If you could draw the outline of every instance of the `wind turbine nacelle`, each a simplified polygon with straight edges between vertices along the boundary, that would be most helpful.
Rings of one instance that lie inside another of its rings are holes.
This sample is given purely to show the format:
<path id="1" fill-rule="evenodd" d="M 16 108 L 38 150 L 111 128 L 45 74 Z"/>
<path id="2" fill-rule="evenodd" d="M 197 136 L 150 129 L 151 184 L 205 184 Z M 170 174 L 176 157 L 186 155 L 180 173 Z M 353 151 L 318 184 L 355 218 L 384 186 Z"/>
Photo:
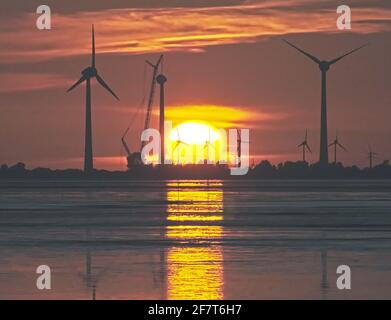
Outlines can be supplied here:
<path id="1" fill-rule="evenodd" d="M 164 84 L 167 80 L 167 79 L 163 74 L 159 74 L 156 79 L 156 81 L 160 84 Z"/>
<path id="2" fill-rule="evenodd" d="M 327 61 L 321 61 L 319 64 L 319 69 L 322 71 L 328 71 L 330 68 L 330 63 Z"/>
<path id="3" fill-rule="evenodd" d="M 82 71 L 82 75 L 87 78 L 95 77 L 98 73 L 96 68 L 90 67 L 87 68 Z"/>

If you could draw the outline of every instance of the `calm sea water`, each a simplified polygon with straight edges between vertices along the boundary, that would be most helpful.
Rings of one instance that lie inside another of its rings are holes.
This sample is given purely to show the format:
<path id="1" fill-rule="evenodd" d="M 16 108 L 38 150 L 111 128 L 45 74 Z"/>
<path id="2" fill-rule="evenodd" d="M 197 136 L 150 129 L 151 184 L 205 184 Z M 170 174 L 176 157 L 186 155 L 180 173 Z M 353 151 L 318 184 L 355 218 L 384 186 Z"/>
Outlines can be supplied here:
<path id="1" fill-rule="evenodd" d="M 336 299 L 391 298 L 391 181 L 256 181 L 0 181 L 0 299 L 278 299 Z M 52 291 L 39 291 L 36 287 L 36 268 L 40 265 L 49 265 L 52 272 Z M 336 286 L 336 270 L 339 265 L 349 265 L 352 272 L 352 290 L 339 291 Z"/>

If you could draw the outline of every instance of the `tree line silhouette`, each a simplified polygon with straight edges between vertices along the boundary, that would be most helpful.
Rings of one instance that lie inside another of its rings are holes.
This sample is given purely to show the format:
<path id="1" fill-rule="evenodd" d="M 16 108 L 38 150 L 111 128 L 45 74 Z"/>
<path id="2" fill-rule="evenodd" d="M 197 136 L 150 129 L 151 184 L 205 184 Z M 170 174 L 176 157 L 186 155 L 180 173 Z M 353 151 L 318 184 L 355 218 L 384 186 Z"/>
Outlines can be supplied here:
<path id="1" fill-rule="evenodd" d="M 325 165 L 320 165 L 319 163 L 311 164 L 305 161 L 288 161 L 274 165 L 267 160 L 263 160 L 258 164 L 251 167 L 247 175 L 243 176 L 231 176 L 228 165 L 194 165 L 194 164 L 179 166 L 140 166 L 137 170 L 121 171 L 94 170 L 92 177 L 97 178 L 121 178 L 128 179 L 137 178 L 141 179 L 145 178 L 150 179 L 249 179 L 254 178 L 275 179 L 279 179 L 338 178 L 369 178 L 376 179 L 391 178 L 391 167 L 388 160 L 371 168 L 360 168 L 356 165 L 348 166 L 343 166 L 341 162 Z M 10 166 L 3 164 L 0 168 L 0 178 L 85 178 L 83 170 L 75 169 L 54 170 L 47 168 L 37 168 L 29 170 L 24 163 L 20 162 Z"/>

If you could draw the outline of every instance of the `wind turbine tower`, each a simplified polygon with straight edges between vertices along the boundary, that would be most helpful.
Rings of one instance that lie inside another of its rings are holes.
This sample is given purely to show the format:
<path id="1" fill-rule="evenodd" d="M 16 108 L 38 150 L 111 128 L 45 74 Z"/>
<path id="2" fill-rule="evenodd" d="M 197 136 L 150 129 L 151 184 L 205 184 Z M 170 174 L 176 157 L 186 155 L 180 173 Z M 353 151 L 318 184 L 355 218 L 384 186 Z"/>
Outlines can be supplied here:
<path id="1" fill-rule="evenodd" d="M 159 117 L 160 115 L 159 124 L 159 130 L 161 137 L 161 155 L 160 153 L 161 164 L 164 164 L 165 160 L 165 132 L 164 128 L 165 112 L 165 94 L 164 87 L 167 80 L 167 79 L 163 74 L 159 74 L 156 79 L 156 80 L 160 86 L 160 112 Z"/>
<path id="2" fill-rule="evenodd" d="M 316 57 L 305 51 L 299 48 L 286 40 L 284 40 L 286 43 L 300 52 L 317 64 L 321 72 L 321 118 L 320 141 L 320 152 L 319 163 L 324 166 L 328 164 L 328 148 L 327 117 L 327 73 L 332 65 L 351 54 L 367 46 L 367 44 L 362 46 L 347 53 L 339 57 L 329 61 L 322 61 Z"/>
<path id="3" fill-rule="evenodd" d="M 88 67 L 81 72 L 82 76 L 74 85 L 66 91 L 69 92 L 79 85 L 85 81 L 86 83 L 86 113 L 85 136 L 85 144 L 84 167 L 84 172 L 87 174 L 91 173 L 94 170 L 93 163 L 92 132 L 91 107 L 91 79 L 95 78 L 101 86 L 111 93 L 118 101 L 119 99 L 117 96 L 112 90 L 100 76 L 95 66 L 95 46 L 94 25 L 92 25 L 92 57 L 91 66 Z"/>
<path id="4" fill-rule="evenodd" d="M 237 131 L 237 148 L 238 164 L 239 169 L 241 166 L 241 145 L 242 143 L 241 132 L 238 128 Z"/>

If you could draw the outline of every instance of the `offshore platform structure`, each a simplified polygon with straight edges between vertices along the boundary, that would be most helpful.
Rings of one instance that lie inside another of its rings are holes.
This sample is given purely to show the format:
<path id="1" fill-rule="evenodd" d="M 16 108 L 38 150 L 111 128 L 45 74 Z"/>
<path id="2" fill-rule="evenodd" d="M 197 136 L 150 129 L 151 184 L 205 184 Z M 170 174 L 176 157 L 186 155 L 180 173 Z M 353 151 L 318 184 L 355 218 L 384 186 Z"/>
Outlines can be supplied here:
<path id="1" fill-rule="evenodd" d="M 162 64 L 163 60 L 163 55 L 161 55 L 155 65 L 146 59 L 146 62 L 153 70 L 148 102 L 144 126 L 144 130 L 148 129 L 150 125 L 152 111 L 155 93 L 156 85 L 158 81 L 158 71 Z M 125 132 L 121 139 L 122 144 L 127 154 L 127 164 L 128 170 L 144 164 L 141 159 L 141 152 L 147 142 L 143 141 L 141 142 L 140 151 L 132 153 L 129 147 L 126 142 L 126 137 L 128 133 L 130 128 L 128 127 Z"/>

